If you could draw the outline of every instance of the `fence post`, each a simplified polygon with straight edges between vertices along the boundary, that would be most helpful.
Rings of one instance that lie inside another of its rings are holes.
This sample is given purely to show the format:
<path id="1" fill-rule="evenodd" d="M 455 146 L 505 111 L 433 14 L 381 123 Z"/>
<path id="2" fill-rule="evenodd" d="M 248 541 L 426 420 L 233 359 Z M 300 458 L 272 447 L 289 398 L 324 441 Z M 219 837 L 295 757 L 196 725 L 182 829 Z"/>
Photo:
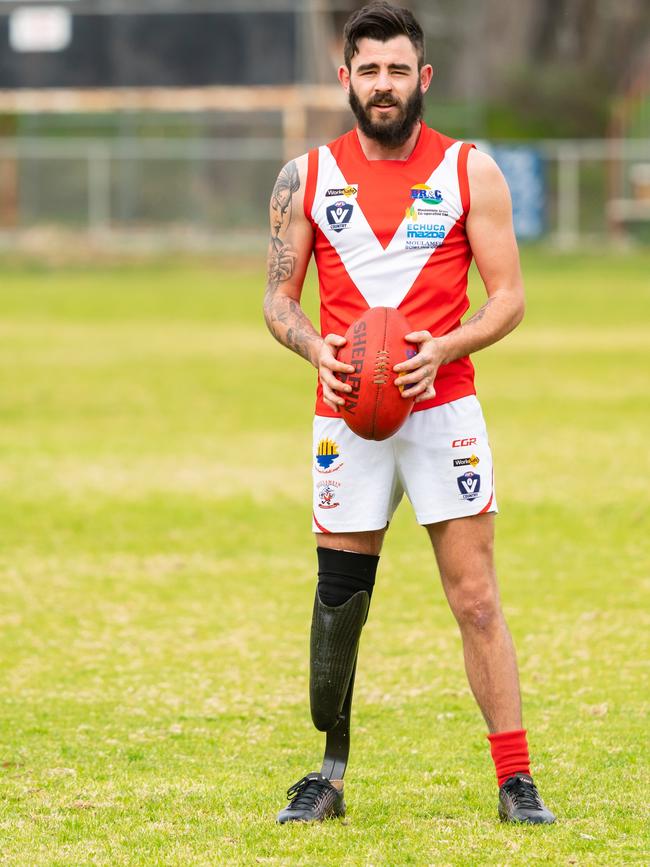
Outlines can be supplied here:
<path id="1" fill-rule="evenodd" d="M 110 227 L 110 153 L 108 147 L 105 143 L 93 143 L 88 146 L 87 164 L 88 168 L 88 180 L 87 184 L 88 198 L 88 228 L 91 233 L 102 233 Z"/>
<path id="2" fill-rule="evenodd" d="M 558 150 L 558 219 L 556 241 L 558 246 L 565 249 L 572 249 L 578 245 L 579 237 L 579 202 L 580 198 L 579 183 L 579 167 L 580 153 L 573 143 L 563 143 Z"/>

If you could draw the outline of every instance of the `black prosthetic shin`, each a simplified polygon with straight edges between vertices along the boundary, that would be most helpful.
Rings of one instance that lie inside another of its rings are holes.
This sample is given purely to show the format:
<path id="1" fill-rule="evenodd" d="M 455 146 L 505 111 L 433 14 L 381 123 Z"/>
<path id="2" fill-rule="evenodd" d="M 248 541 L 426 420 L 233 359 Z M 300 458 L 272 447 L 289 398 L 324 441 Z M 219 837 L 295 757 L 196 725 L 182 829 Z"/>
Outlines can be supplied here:
<path id="1" fill-rule="evenodd" d="M 366 620 L 379 557 L 318 547 L 319 568 L 319 583 L 314 602 L 310 650 L 310 697 L 312 718 L 316 728 L 327 733 L 325 755 L 321 772 L 327 779 L 343 779 L 349 753 L 350 716 L 358 647 L 361 631 Z M 322 597 L 328 600 L 339 604 L 326 604 Z"/>

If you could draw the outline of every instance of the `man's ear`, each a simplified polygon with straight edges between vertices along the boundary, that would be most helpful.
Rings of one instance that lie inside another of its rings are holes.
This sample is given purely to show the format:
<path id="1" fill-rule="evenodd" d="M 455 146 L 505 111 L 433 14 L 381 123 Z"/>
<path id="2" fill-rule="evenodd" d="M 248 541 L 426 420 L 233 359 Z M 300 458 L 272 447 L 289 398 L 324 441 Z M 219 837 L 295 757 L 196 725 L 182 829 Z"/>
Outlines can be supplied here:
<path id="1" fill-rule="evenodd" d="M 338 79 L 341 84 L 347 93 L 349 91 L 350 81 L 350 73 L 346 65 L 341 65 L 338 70 Z"/>
<path id="2" fill-rule="evenodd" d="M 426 93 L 431 83 L 433 76 L 434 72 L 433 67 L 429 64 L 425 64 L 421 69 L 419 74 L 422 93 Z"/>

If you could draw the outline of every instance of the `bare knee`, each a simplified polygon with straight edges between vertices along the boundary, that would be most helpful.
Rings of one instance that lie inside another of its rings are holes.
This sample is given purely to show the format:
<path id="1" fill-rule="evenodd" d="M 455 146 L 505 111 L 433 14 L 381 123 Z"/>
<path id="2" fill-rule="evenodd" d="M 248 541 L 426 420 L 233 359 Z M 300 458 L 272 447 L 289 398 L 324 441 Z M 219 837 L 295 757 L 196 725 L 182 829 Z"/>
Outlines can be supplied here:
<path id="1" fill-rule="evenodd" d="M 378 530 L 343 533 L 315 533 L 316 543 L 318 547 L 328 548 L 356 553 L 375 555 L 379 555 L 383 544 L 386 528 Z"/>
<path id="2" fill-rule="evenodd" d="M 452 610 L 462 631 L 470 631 L 480 634 L 487 634 L 500 624 L 502 616 L 498 594 L 494 587 L 469 586 L 458 588 L 450 600 Z"/>

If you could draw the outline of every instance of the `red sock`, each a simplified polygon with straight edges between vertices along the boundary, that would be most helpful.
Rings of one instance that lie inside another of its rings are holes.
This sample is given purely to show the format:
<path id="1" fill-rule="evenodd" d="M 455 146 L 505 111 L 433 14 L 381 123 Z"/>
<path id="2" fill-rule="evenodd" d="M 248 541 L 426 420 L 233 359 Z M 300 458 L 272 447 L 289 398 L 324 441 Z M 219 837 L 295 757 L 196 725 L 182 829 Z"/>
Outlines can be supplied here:
<path id="1" fill-rule="evenodd" d="M 530 761 L 526 733 L 526 729 L 517 730 L 488 734 L 486 738 L 490 741 L 491 753 L 495 766 L 499 787 L 510 777 L 517 773 L 522 773 L 530 775 Z"/>

